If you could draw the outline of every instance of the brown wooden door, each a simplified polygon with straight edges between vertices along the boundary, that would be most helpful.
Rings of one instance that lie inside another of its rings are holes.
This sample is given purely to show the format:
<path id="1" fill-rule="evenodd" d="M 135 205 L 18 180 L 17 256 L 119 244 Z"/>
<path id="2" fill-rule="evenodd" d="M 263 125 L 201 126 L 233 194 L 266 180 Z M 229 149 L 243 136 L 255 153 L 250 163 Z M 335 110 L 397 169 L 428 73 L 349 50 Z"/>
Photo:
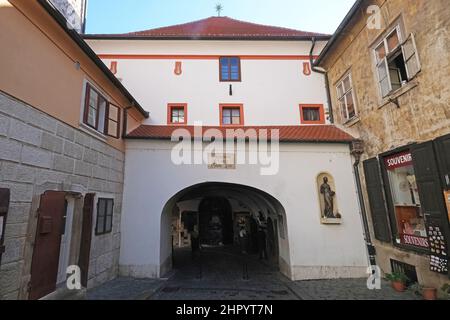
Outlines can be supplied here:
<path id="1" fill-rule="evenodd" d="M 82 286 L 87 287 L 89 267 L 92 230 L 93 214 L 95 194 L 86 194 L 84 201 L 83 213 L 82 228 L 81 243 L 80 247 L 79 266 L 81 270 L 81 282 Z"/>
<path id="2" fill-rule="evenodd" d="M 47 191 L 41 196 L 40 207 L 38 211 L 38 221 L 32 261 L 29 299 L 35 300 L 43 297 L 54 291 L 56 287 L 59 260 L 61 239 L 61 235 L 64 221 L 63 219 L 66 208 L 65 192 Z"/>
<path id="3" fill-rule="evenodd" d="M 5 250 L 4 241 L 4 236 L 6 228 L 6 222 L 10 199 L 10 189 L 0 188 L 0 264 L 1 266 L 1 262 L 2 254 L 3 254 Z"/>

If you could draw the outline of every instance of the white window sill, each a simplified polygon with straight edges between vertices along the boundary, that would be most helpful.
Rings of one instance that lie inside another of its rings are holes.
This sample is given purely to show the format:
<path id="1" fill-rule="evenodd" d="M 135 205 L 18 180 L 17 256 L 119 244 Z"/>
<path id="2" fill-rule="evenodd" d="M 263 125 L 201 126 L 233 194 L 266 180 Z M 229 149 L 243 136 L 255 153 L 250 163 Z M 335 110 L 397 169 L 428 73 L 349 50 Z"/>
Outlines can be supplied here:
<path id="1" fill-rule="evenodd" d="M 93 137 L 104 142 L 107 142 L 107 136 L 106 136 L 100 132 L 83 123 L 80 123 L 80 127 L 79 125 L 80 130 Z"/>
<path id="2" fill-rule="evenodd" d="M 409 82 L 400 88 L 392 92 L 382 100 L 381 104 L 378 107 L 378 109 L 382 108 L 390 103 L 394 100 L 405 94 L 417 86 L 418 86 L 418 82 Z"/>
<path id="3" fill-rule="evenodd" d="M 361 121 L 359 117 L 357 116 L 354 117 L 344 122 L 343 125 L 347 127 L 350 127 Z"/>

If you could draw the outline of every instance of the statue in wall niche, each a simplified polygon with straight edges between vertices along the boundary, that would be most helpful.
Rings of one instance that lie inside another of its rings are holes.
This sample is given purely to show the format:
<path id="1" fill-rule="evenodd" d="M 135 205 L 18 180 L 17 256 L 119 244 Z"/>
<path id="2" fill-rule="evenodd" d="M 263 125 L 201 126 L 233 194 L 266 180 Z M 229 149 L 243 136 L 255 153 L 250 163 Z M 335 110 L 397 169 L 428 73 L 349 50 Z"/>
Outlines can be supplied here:
<path id="1" fill-rule="evenodd" d="M 341 218 L 340 214 L 338 212 L 335 216 L 334 211 L 334 198 L 336 194 L 332 189 L 328 182 L 329 181 L 328 177 L 324 177 L 323 179 L 323 183 L 320 187 L 320 193 L 323 194 L 324 203 L 325 205 L 323 214 L 325 218 Z"/>

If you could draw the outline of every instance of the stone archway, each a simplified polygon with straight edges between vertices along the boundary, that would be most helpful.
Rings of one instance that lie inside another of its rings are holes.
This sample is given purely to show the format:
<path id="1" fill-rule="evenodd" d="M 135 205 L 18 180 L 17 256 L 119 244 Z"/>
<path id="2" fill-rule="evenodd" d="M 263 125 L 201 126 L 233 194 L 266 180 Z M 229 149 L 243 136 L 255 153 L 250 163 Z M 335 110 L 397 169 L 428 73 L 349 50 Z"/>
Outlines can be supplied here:
<path id="1" fill-rule="evenodd" d="M 260 215 L 263 211 L 265 223 L 269 221 L 270 227 L 269 236 L 271 257 L 270 262 L 275 266 L 279 265 L 282 272 L 289 276 L 289 256 L 289 245 L 287 233 L 286 213 L 280 202 L 269 194 L 259 189 L 243 185 L 218 182 L 210 182 L 193 185 L 180 191 L 169 200 L 164 207 L 161 220 L 160 267 L 161 276 L 172 269 L 173 251 L 171 228 L 173 219 L 171 215 L 173 211 L 181 212 L 198 208 L 199 220 L 209 221 L 211 217 L 207 210 L 217 210 L 222 216 L 225 207 L 230 205 L 233 217 L 232 224 L 236 227 L 236 217 L 247 217 L 248 232 L 256 230 Z M 236 245 L 238 236 L 229 227 L 223 239 L 223 245 Z M 280 217 L 284 220 L 281 224 L 284 229 L 282 233 L 278 232 L 278 225 L 277 221 Z M 211 209 L 211 200 L 223 208 Z M 252 254 L 256 254 L 254 247 L 253 250 L 248 251 Z M 280 246 L 283 250 L 284 256 L 281 255 Z M 249 250 L 252 242 L 248 241 Z M 230 220 L 225 224 L 230 225 Z"/>

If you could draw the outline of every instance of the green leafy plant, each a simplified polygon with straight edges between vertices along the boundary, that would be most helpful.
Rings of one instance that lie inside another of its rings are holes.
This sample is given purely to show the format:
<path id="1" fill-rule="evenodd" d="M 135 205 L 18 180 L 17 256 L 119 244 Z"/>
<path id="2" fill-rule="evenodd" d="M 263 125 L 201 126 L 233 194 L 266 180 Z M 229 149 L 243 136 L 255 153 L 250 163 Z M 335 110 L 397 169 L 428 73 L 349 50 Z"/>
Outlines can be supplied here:
<path id="1" fill-rule="evenodd" d="M 406 284 L 409 280 L 409 278 L 404 273 L 400 272 L 394 272 L 390 274 L 386 274 L 386 279 L 392 282 L 400 282 L 404 284 Z"/>
<path id="2" fill-rule="evenodd" d="M 449 299 L 450 299 L 450 283 L 446 283 L 448 284 L 444 284 L 441 288 L 441 291 L 446 298 Z"/>

